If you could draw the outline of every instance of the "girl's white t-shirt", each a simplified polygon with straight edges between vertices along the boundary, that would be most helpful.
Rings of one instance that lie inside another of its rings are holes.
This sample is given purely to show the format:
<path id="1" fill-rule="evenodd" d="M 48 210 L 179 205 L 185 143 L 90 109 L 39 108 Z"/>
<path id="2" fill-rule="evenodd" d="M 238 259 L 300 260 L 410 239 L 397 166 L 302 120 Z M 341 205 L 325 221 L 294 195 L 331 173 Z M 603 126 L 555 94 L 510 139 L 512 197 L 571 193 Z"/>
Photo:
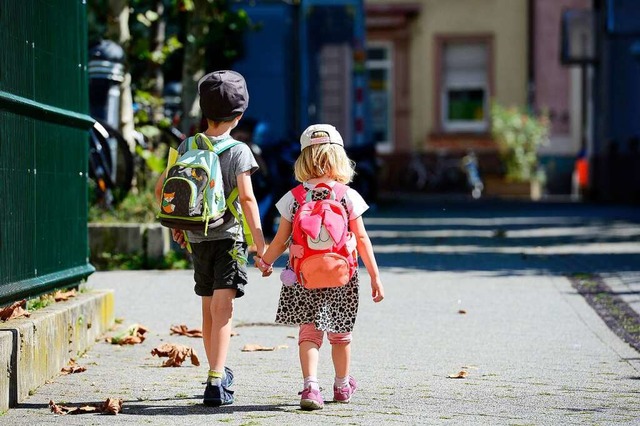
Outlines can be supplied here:
<path id="1" fill-rule="evenodd" d="M 369 207 L 367 203 L 357 191 L 350 187 L 349 187 L 344 197 L 346 202 L 348 219 L 351 220 L 355 219 L 361 216 Z M 293 223 L 293 218 L 292 209 L 295 198 L 292 191 L 288 191 L 276 204 L 276 207 L 282 217 L 288 221 Z M 304 182 L 303 184 L 307 189 L 311 189 L 315 187 L 315 183 Z M 324 182 L 333 188 L 336 181 Z"/>

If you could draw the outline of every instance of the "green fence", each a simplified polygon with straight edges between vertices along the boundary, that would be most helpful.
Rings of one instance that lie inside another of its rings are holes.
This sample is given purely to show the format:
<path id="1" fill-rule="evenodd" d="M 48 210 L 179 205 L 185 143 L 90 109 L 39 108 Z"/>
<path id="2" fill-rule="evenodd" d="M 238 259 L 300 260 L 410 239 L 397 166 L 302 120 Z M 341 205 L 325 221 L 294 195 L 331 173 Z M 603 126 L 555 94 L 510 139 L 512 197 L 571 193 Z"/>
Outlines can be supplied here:
<path id="1" fill-rule="evenodd" d="M 2 190 L 0 194 L 0 304 L 78 282 L 95 270 L 88 262 L 87 220 L 88 132 L 93 120 L 88 116 L 87 35 L 86 3 L 79 0 L 1 0 L 0 5 L 0 183 Z"/>

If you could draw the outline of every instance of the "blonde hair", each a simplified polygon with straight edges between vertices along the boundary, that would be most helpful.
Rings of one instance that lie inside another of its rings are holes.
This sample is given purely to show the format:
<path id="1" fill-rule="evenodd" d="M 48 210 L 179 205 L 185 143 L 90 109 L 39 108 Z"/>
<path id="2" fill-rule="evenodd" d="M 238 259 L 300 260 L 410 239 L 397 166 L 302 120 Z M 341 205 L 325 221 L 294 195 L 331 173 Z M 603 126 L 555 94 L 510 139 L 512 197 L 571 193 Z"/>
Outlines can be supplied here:
<path id="1" fill-rule="evenodd" d="M 355 163 L 349 159 L 343 147 L 337 144 L 324 143 L 324 144 L 311 145 L 303 149 L 300 155 L 297 159 L 294 165 L 294 171 L 296 180 L 300 182 L 304 182 L 310 179 L 326 176 L 338 182 L 345 184 L 351 182 L 355 173 Z"/>

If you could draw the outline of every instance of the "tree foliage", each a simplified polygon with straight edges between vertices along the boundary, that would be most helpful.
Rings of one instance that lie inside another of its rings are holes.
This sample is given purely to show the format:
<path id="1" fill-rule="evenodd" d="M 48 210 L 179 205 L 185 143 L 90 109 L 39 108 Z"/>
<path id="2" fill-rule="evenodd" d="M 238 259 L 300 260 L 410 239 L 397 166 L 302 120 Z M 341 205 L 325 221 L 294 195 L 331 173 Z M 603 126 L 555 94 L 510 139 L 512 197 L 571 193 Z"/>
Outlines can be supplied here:
<path id="1" fill-rule="evenodd" d="M 125 49 L 127 61 L 126 66 L 131 75 L 134 97 L 138 96 L 136 92 L 147 92 L 156 98 L 161 96 L 165 81 L 181 81 L 183 85 L 184 109 L 191 110 L 198 76 L 213 70 L 231 68 L 233 64 L 243 53 L 243 33 L 253 27 L 244 9 L 232 8 L 230 0 L 92 0 L 88 5 L 89 41 L 91 45 L 102 39 L 109 39 L 117 42 Z"/>

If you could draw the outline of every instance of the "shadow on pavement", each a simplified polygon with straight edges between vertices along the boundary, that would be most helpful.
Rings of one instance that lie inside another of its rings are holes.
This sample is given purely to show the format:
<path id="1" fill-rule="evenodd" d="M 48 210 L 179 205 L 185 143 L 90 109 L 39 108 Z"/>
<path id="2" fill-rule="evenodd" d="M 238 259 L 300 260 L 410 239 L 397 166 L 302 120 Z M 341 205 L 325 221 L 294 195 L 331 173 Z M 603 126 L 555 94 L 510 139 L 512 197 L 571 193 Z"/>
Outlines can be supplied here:
<path id="1" fill-rule="evenodd" d="M 502 275 L 515 275 L 537 271 L 541 273 L 566 274 L 590 272 L 640 271 L 640 206 L 597 205 L 573 203 L 473 202 L 413 202 L 404 201 L 391 205 L 385 204 L 364 218 L 380 266 L 436 271 L 482 271 Z"/>
<path id="2" fill-rule="evenodd" d="M 190 398 L 178 398 L 148 399 L 143 401 L 135 400 L 123 401 L 123 405 L 121 414 L 128 415 L 153 416 L 153 415 L 182 416 L 219 414 L 239 412 L 282 412 L 290 410 L 293 407 L 298 407 L 298 404 L 270 405 L 249 405 L 235 404 L 219 407 L 207 407 L 201 403 L 201 396 Z M 14 410 L 26 409 L 49 410 L 49 404 L 38 404 L 22 403 Z M 79 407 L 90 405 L 99 405 L 105 401 L 86 401 L 84 402 L 74 402 L 68 406 Z M 78 412 L 80 413 L 67 414 L 71 416 L 86 415 L 104 415 L 104 414 L 92 412 L 86 413 Z M 173 401 L 176 404 L 166 405 L 158 404 L 164 401 L 165 402 Z M 185 405 L 176 405 L 180 401 L 190 401 Z M 192 400 L 198 400 L 198 404 L 193 404 Z"/>

